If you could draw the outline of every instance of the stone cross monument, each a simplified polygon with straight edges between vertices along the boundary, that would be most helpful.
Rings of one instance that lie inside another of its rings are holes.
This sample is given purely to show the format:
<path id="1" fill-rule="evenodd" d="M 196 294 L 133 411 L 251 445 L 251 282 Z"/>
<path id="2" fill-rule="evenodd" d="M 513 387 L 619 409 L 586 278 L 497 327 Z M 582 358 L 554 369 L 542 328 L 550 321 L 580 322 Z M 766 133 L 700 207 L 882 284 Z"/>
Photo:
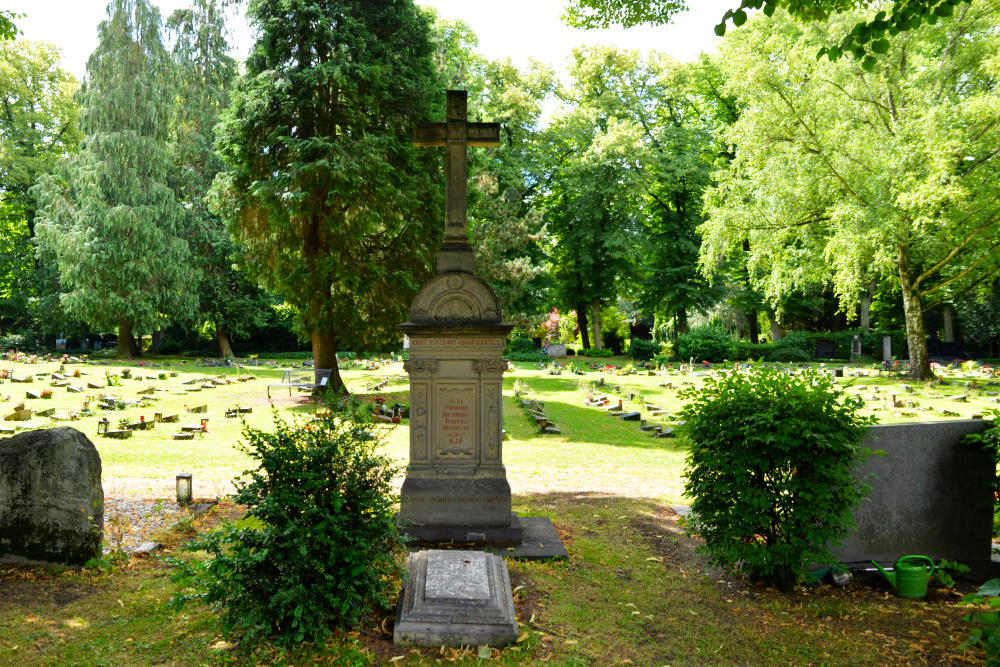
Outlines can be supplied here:
<path id="1" fill-rule="evenodd" d="M 502 460 L 502 374 L 507 365 L 502 357 L 507 335 L 513 325 L 503 322 L 499 303 L 491 288 L 473 274 L 473 255 L 466 231 L 467 146 L 499 145 L 499 125 L 494 123 L 471 123 L 467 121 L 467 91 L 447 91 L 447 122 L 417 124 L 413 142 L 423 146 L 445 146 L 447 188 L 445 237 L 438 254 L 437 275 L 426 282 L 411 303 L 409 320 L 399 326 L 410 342 L 410 359 L 404 364 L 410 379 L 410 460 L 401 492 L 400 532 L 416 540 L 521 544 L 523 530 L 519 518 L 511 512 L 511 494 Z"/>

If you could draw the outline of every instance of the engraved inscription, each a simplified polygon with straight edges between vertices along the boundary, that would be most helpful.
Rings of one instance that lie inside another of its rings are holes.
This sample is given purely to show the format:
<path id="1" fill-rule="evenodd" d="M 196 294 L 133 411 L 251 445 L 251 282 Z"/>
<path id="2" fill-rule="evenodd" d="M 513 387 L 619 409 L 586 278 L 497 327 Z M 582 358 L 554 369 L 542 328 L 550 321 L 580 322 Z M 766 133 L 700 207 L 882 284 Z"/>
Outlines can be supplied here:
<path id="1" fill-rule="evenodd" d="M 475 497 L 422 497 L 417 496 L 406 498 L 404 502 L 415 505 L 420 504 L 468 505 L 478 505 L 481 510 L 485 512 L 490 512 L 507 508 L 507 498 L 501 496 Z"/>
<path id="2" fill-rule="evenodd" d="M 415 347 L 438 346 L 501 346 L 505 345 L 505 339 L 501 337 L 475 338 L 461 338 L 457 337 L 447 338 L 437 338 L 411 337 L 410 344 L 411 349 Z"/>
<path id="3" fill-rule="evenodd" d="M 475 360 L 473 364 L 474 371 L 482 375 L 498 375 L 503 373 L 508 367 L 508 363 L 504 360 Z"/>
<path id="4" fill-rule="evenodd" d="M 449 460 L 472 458 L 476 452 L 476 416 L 474 412 L 476 404 L 476 393 L 474 385 L 439 386 L 435 408 L 438 418 L 438 441 L 435 443 L 438 457 Z"/>

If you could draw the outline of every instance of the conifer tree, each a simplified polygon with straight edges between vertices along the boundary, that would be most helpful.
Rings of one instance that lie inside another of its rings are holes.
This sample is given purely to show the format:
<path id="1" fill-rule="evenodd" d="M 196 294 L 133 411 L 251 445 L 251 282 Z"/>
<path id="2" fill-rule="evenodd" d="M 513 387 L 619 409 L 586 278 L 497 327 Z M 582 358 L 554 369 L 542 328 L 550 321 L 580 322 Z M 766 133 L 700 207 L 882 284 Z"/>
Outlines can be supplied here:
<path id="1" fill-rule="evenodd" d="M 173 39 L 173 54 L 177 75 L 177 106 L 173 124 L 172 139 L 175 172 L 173 180 L 175 192 L 184 205 L 193 264 L 200 270 L 199 297 L 199 316 L 212 324 L 220 357 L 232 357 L 231 335 L 246 335 L 252 327 L 260 326 L 268 309 L 265 294 L 236 267 L 241 250 L 225 228 L 225 223 L 208 209 L 206 198 L 210 185 L 224 163 L 214 149 L 214 129 L 220 114 L 228 106 L 231 89 L 236 77 L 236 61 L 228 55 L 224 14 L 217 0 L 194 0 L 190 8 L 175 11 L 166 22 Z"/>
<path id="2" fill-rule="evenodd" d="M 36 227 L 40 252 L 54 256 L 59 274 L 61 304 L 68 314 L 102 330 L 118 329 L 118 357 L 127 359 L 138 352 L 132 333 L 151 329 L 158 322 L 192 312 L 197 295 L 185 287 L 195 282 L 185 235 L 183 210 L 167 182 L 170 166 L 168 143 L 173 94 L 171 59 L 161 40 L 160 12 L 146 0 L 112 0 L 107 7 L 107 18 L 98 26 L 99 44 L 88 60 L 87 73 L 80 92 L 82 129 L 85 137 L 79 154 L 62 159 L 54 174 L 43 179 L 38 186 L 39 209 Z"/>
<path id="3" fill-rule="evenodd" d="M 229 167 L 216 180 L 216 211 L 229 215 L 234 233 L 245 243 L 261 281 L 295 307 L 304 331 L 311 338 L 315 367 L 334 369 L 329 385 L 337 391 L 343 387 L 334 358 L 339 345 L 365 350 L 399 340 L 396 324 L 404 320 L 409 300 L 428 271 L 431 257 L 443 231 L 443 186 L 437 154 L 412 146 L 413 123 L 433 118 L 431 100 L 444 100 L 443 90 L 435 89 L 428 21 L 409 0 L 250 0 L 247 15 L 260 34 L 218 133 L 219 147 Z"/>

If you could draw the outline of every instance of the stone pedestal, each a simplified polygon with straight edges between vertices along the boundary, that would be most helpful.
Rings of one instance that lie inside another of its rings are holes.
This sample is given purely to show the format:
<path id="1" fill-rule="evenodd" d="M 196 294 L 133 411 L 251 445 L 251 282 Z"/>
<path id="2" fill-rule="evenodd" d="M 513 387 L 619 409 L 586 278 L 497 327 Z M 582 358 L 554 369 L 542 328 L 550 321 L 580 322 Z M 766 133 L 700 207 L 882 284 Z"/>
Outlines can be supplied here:
<path id="1" fill-rule="evenodd" d="M 490 287 L 469 272 L 453 271 L 439 274 L 426 283 L 412 302 L 409 321 L 399 326 L 410 340 L 410 358 L 404 365 L 410 377 L 410 461 L 401 491 L 400 532 L 423 543 L 445 541 L 521 544 L 523 528 L 511 510 L 511 494 L 502 460 L 502 374 L 508 365 L 502 357 L 507 335 L 512 326 L 501 321 L 500 307 Z"/>
<path id="2" fill-rule="evenodd" d="M 394 633 L 394 644 L 401 646 L 475 646 L 486 645 L 500 647 L 517 641 L 517 624 L 508 572 L 505 562 L 495 554 L 472 551 L 423 550 L 408 556 L 406 582 L 398 607 Z"/>

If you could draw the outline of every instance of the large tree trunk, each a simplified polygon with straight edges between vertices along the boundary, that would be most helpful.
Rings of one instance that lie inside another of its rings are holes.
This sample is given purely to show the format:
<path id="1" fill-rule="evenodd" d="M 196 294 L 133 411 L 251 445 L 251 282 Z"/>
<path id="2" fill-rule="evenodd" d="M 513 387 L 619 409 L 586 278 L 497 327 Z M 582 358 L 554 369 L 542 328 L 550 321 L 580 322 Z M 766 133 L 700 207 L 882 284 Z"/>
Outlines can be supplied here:
<path id="1" fill-rule="evenodd" d="M 119 321 L 118 336 L 118 344 L 116 352 L 116 358 L 121 359 L 133 359 L 133 352 L 134 340 L 132 336 L 132 330 L 131 323 L 127 320 L 123 319 Z"/>
<path id="2" fill-rule="evenodd" d="M 759 343 L 759 327 L 758 314 L 756 309 L 751 309 L 746 314 L 748 325 L 750 343 L 755 345 Z"/>
<path id="3" fill-rule="evenodd" d="M 778 316 L 773 309 L 768 309 L 769 330 L 771 343 L 779 341 L 782 339 L 782 333 L 779 321 L 778 320 Z"/>
<path id="4" fill-rule="evenodd" d="M 954 312 L 950 304 L 945 304 L 942 309 L 943 317 L 943 340 L 950 343 L 955 342 Z"/>
<path id="5" fill-rule="evenodd" d="M 862 331 L 867 332 L 870 330 L 870 308 L 873 298 L 873 288 L 870 288 L 863 293 L 859 305 L 859 327 Z"/>
<path id="6" fill-rule="evenodd" d="M 163 330 L 158 328 L 151 333 L 151 339 L 150 352 L 156 354 L 154 353 L 159 353 L 160 347 L 162 343 L 164 335 Z"/>
<path id="7" fill-rule="evenodd" d="M 336 356 L 337 347 L 334 335 L 326 332 L 313 332 L 311 336 L 314 366 L 317 371 L 321 369 L 329 370 L 328 388 L 332 390 L 335 395 L 348 394 L 347 389 L 339 373 Z M 317 373 L 317 377 L 321 374 Z"/>
<path id="8" fill-rule="evenodd" d="M 130 350 L 132 357 L 137 357 L 142 356 L 141 346 L 140 343 L 141 339 L 141 335 L 137 336 L 129 336 Z"/>
<path id="9" fill-rule="evenodd" d="M 227 330 L 223 327 L 217 324 L 215 325 L 216 336 L 216 341 L 220 358 L 234 358 L 235 356 L 232 349 L 230 337 Z"/>
<path id="10" fill-rule="evenodd" d="M 689 333 L 689 327 L 686 308 L 682 307 L 675 312 L 675 329 L 674 342 L 676 342 L 677 335 Z"/>
<path id="11" fill-rule="evenodd" d="M 590 349 L 590 345 L 588 323 L 588 318 L 586 312 L 586 304 L 582 303 L 576 307 L 577 317 L 577 322 L 580 333 L 583 349 Z"/>
<path id="12" fill-rule="evenodd" d="M 603 344 L 601 330 L 600 311 L 601 303 L 599 298 L 594 298 L 592 302 L 592 324 L 594 340 L 594 349 L 603 349 Z"/>
<path id="13" fill-rule="evenodd" d="M 901 244 L 897 248 L 897 264 L 900 280 L 910 364 L 911 368 L 910 377 L 915 380 L 926 380 L 933 379 L 934 375 L 931 369 L 925 333 L 923 313 L 918 288 L 913 284 L 911 263 L 908 248 Z"/>

